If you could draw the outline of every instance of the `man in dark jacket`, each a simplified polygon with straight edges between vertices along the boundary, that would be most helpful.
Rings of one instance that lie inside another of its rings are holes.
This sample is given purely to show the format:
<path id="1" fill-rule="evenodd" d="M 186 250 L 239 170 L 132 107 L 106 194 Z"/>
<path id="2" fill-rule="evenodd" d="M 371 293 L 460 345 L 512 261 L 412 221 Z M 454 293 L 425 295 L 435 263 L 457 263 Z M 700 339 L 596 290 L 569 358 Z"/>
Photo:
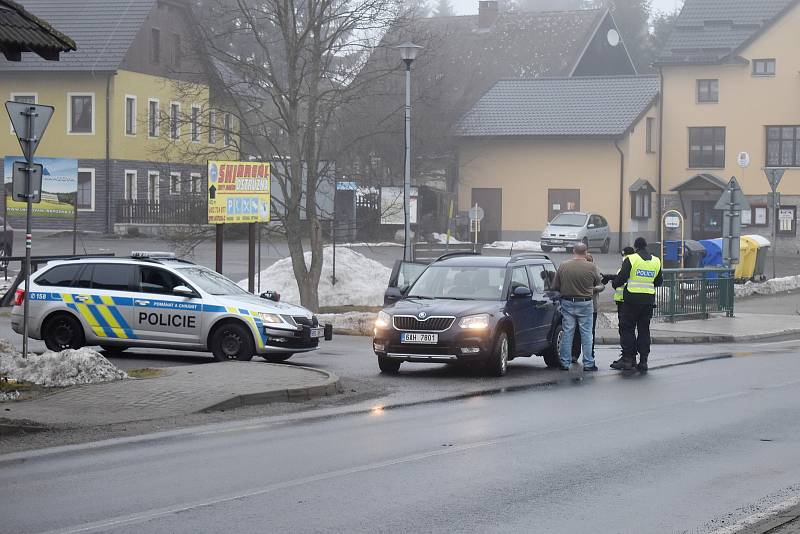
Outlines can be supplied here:
<path id="1" fill-rule="evenodd" d="M 650 350 L 650 323 L 655 305 L 655 288 L 661 286 L 663 281 L 660 259 L 648 253 L 646 240 L 639 236 L 634 243 L 635 253 L 627 257 L 623 262 L 621 270 L 612 283 L 614 289 L 624 287 L 624 299 L 620 314 L 620 327 L 622 350 L 622 358 L 612 364 L 612 368 L 620 370 L 633 370 L 637 350 L 641 358 L 637 367 L 642 374 L 648 371 L 648 358 Z"/>

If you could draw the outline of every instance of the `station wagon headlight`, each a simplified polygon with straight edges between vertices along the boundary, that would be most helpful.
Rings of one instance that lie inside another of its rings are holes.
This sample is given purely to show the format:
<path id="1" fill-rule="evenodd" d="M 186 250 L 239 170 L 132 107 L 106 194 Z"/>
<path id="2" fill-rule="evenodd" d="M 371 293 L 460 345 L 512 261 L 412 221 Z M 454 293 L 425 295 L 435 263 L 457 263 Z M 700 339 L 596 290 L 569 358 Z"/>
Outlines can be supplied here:
<path id="1" fill-rule="evenodd" d="M 271 313 L 265 313 L 261 312 L 263 313 L 258 313 L 258 317 L 262 320 L 263 323 L 268 324 L 288 324 L 280 315 Z"/>
<path id="2" fill-rule="evenodd" d="M 570 239 L 577 239 L 578 236 L 577 233 L 570 233 L 569 235 L 568 233 L 566 237 Z"/>
<path id="3" fill-rule="evenodd" d="M 380 311 L 377 316 L 374 326 L 377 328 L 386 328 L 390 325 L 391 321 L 391 316 L 387 313 L 383 311 Z"/>
<path id="4" fill-rule="evenodd" d="M 475 330 L 486 330 L 489 326 L 489 314 L 479 314 L 475 315 L 464 317 L 459 321 L 459 327 L 464 329 Z"/>

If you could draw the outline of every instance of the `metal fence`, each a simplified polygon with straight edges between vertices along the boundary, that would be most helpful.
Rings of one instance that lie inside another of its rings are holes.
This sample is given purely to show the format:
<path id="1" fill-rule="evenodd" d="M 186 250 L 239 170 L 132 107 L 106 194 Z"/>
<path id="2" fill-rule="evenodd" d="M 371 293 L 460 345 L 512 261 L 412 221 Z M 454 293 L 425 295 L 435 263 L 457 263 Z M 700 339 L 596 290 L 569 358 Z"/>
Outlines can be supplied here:
<path id="1" fill-rule="evenodd" d="M 207 224 L 207 203 L 205 197 L 193 198 L 164 199 L 155 201 L 147 200 L 121 200 L 117 202 L 117 218 L 116 222 L 126 224 Z"/>
<path id="2" fill-rule="evenodd" d="M 663 269 L 663 285 L 657 289 L 656 301 L 657 305 L 655 316 L 665 317 L 670 321 L 694 319 L 707 319 L 711 314 L 723 313 L 732 318 L 734 311 L 734 271 L 730 269 L 719 269 L 704 268 L 700 269 Z"/>

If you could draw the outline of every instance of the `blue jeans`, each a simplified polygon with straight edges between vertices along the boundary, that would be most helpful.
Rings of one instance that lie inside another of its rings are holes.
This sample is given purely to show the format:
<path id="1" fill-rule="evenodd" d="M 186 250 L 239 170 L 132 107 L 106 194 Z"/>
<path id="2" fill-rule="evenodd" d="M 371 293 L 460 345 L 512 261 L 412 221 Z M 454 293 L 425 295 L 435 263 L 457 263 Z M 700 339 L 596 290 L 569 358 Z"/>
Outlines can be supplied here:
<path id="1" fill-rule="evenodd" d="M 594 311 L 592 300 L 575 302 L 567 300 L 561 300 L 561 305 L 563 336 L 560 349 L 560 361 L 562 366 L 570 367 L 571 363 L 572 348 L 576 325 L 580 329 L 580 333 L 583 357 L 583 368 L 589 368 L 595 365 L 592 352 L 593 336 L 592 331 L 593 315 Z"/>

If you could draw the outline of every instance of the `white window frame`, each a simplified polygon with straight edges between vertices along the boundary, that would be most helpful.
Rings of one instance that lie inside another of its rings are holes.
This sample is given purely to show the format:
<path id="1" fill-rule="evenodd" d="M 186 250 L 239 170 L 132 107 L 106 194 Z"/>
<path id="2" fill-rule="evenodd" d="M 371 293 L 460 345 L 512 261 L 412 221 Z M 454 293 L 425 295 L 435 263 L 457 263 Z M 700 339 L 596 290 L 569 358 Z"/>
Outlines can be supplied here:
<path id="1" fill-rule="evenodd" d="M 11 92 L 10 95 L 9 101 L 15 101 L 16 97 L 20 97 L 33 96 L 34 98 L 34 103 L 38 105 L 38 92 Z M 9 118 L 9 125 L 11 135 L 16 135 L 13 126 Z"/>
<path id="2" fill-rule="evenodd" d="M 200 127 L 200 121 L 202 114 L 202 110 L 200 105 L 196 104 L 192 104 L 191 108 L 190 125 L 190 134 L 191 142 L 196 143 L 200 143 L 201 136 Z M 195 118 L 194 111 L 197 110 L 197 115 Z"/>
<path id="3" fill-rule="evenodd" d="M 84 136 L 90 136 L 95 135 L 96 129 L 96 94 L 93 92 L 67 92 L 67 112 L 66 131 L 67 135 Z M 72 124 L 72 97 L 87 97 L 91 97 L 92 106 L 91 107 L 91 132 L 72 132 L 70 131 Z"/>
<path id="4" fill-rule="evenodd" d="M 95 201 L 96 199 L 95 193 L 96 181 L 96 169 L 92 168 L 78 168 L 78 173 L 89 173 L 91 177 L 91 208 L 78 208 L 78 212 L 94 212 L 96 205 Z M 77 204 L 77 192 L 76 194 L 76 206 Z"/>
<path id="5" fill-rule="evenodd" d="M 190 173 L 190 185 L 191 193 L 197 195 L 202 194 L 202 173 Z"/>
<path id="6" fill-rule="evenodd" d="M 217 112 L 214 110 L 209 110 L 208 116 L 209 118 L 208 124 L 209 124 L 208 140 L 208 144 L 213 145 L 217 145 L 217 127 L 216 123 L 217 119 Z"/>
<path id="7" fill-rule="evenodd" d="M 138 101 L 137 97 L 134 95 L 125 94 L 124 100 L 123 117 L 124 135 L 128 137 L 134 137 L 137 135 Z M 128 115 L 127 110 L 128 100 L 133 100 L 133 114 L 131 128 L 132 133 L 128 133 Z"/>
<path id="8" fill-rule="evenodd" d="M 138 199 L 138 170 L 134 169 L 124 169 L 123 188 L 123 198 L 126 200 L 134 200 L 134 201 Z M 129 175 L 133 175 L 133 180 L 131 192 L 131 198 L 128 197 L 127 178 Z"/>
<path id="9" fill-rule="evenodd" d="M 155 201 L 160 203 L 160 171 L 148 171 L 147 188 L 147 202 Z M 156 185 L 154 195 L 151 187 L 151 177 L 156 176 Z"/>
<path id="10" fill-rule="evenodd" d="M 169 135 L 170 139 L 175 140 L 179 140 L 181 136 L 181 106 L 180 102 L 170 101 L 169 114 Z M 174 118 L 174 126 L 173 123 L 173 110 L 177 107 L 177 112 Z M 173 129 L 174 128 L 175 133 L 173 136 Z"/>
<path id="11" fill-rule="evenodd" d="M 160 100 L 157 98 L 148 98 L 147 119 L 147 135 L 149 139 L 156 139 L 160 137 Z M 155 135 L 151 135 L 150 129 L 151 117 L 151 103 L 156 103 L 155 130 Z"/>
<path id="12" fill-rule="evenodd" d="M 181 172 L 174 171 L 169 173 L 170 179 L 169 184 L 169 195 L 179 195 L 181 192 Z M 173 188 L 173 179 L 177 177 L 176 187 Z"/>

